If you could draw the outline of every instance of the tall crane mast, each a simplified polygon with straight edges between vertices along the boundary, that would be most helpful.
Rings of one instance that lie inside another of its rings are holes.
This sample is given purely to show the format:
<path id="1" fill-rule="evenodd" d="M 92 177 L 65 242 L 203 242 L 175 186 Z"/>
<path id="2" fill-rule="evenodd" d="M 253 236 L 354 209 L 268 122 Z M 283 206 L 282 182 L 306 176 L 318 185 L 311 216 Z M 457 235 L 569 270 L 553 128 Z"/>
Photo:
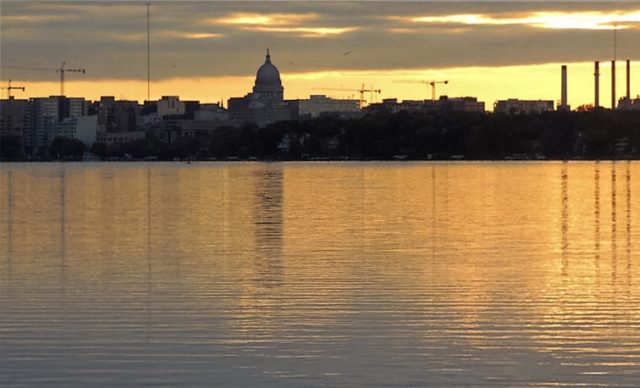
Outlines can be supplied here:
<path id="1" fill-rule="evenodd" d="M 25 87 L 23 86 L 11 86 L 12 80 L 8 80 L 8 86 L 1 88 L 7 90 L 7 97 L 9 101 L 11 98 L 11 90 L 22 90 L 23 92 L 25 91 Z"/>
<path id="2" fill-rule="evenodd" d="M 65 72 L 75 72 L 85 74 L 87 70 L 83 69 L 69 69 L 65 68 L 66 63 L 62 61 L 61 67 L 55 70 L 60 73 L 60 95 L 64 97 L 64 88 Z"/>
<path id="3" fill-rule="evenodd" d="M 382 90 L 378 89 L 373 89 L 373 87 L 367 89 L 363 83 L 362 87 L 358 89 L 333 88 L 312 88 L 315 90 L 324 90 L 339 91 L 354 92 L 358 92 L 360 95 L 359 103 L 361 110 L 366 102 L 364 98 L 364 93 L 370 93 L 371 95 L 370 99 L 373 100 L 373 94 L 375 93 L 380 94 Z"/>
<path id="4" fill-rule="evenodd" d="M 407 80 L 399 80 L 401 81 L 396 81 L 394 82 L 405 83 L 420 83 L 426 85 L 427 87 L 431 87 L 431 100 L 434 101 L 436 100 L 436 84 L 448 84 L 449 82 L 448 80 L 440 81 L 421 81 L 415 80 L 417 81 Z"/>
<path id="5" fill-rule="evenodd" d="M 432 101 L 435 101 L 436 99 L 436 84 L 448 84 L 449 81 L 447 80 L 443 80 L 445 81 L 430 81 L 427 83 L 431 86 L 432 94 Z"/>

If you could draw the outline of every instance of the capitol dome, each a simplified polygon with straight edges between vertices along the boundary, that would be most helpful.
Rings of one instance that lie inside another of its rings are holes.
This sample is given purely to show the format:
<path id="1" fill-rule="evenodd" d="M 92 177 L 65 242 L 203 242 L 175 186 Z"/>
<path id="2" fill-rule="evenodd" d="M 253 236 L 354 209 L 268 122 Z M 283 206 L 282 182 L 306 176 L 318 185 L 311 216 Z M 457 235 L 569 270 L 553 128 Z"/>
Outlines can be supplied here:
<path id="1" fill-rule="evenodd" d="M 267 50 L 266 59 L 264 64 L 259 67 L 256 77 L 255 85 L 268 86 L 280 86 L 281 84 L 280 73 L 276 66 L 271 63 L 271 60 L 268 48 Z"/>
<path id="2" fill-rule="evenodd" d="M 269 50 L 267 49 L 266 59 L 264 64 L 260 66 L 257 72 L 255 83 L 253 90 L 255 97 L 270 104 L 275 102 L 276 103 L 283 102 L 283 93 L 284 89 L 281 82 L 280 73 L 276 66 L 272 64 Z"/>

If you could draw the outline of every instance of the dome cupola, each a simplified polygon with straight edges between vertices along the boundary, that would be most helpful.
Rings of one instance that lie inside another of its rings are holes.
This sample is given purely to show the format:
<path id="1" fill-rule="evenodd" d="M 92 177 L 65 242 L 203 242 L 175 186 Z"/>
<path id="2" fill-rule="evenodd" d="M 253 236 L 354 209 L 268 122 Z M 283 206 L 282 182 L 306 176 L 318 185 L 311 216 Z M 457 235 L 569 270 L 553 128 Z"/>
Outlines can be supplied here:
<path id="1" fill-rule="evenodd" d="M 265 63 L 258 69 L 254 86 L 253 91 L 260 100 L 279 103 L 283 101 L 283 90 L 279 71 L 276 66 L 272 64 L 269 49 L 267 49 Z"/>
<path id="2" fill-rule="evenodd" d="M 280 73 L 276 66 L 272 64 L 269 49 L 267 49 L 266 59 L 264 64 L 260 66 L 258 70 L 255 82 L 256 85 L 273 86 L 280 86 L 281 84 Z"/>

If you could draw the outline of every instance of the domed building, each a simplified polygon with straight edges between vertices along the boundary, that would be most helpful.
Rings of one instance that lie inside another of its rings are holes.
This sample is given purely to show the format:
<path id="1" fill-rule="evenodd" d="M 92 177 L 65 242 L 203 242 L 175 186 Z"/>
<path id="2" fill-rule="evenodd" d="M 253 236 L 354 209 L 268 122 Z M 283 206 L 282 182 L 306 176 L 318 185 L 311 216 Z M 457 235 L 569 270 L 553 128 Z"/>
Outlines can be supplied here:
<path id="1" fill-rule="evenodd" d="M 284 101 L 283 88 L 278 68 L 271 61 L 271 56 L 268 48 L 267 51 L 265 61 L 258 69 L 256 76 L 253 92 L 249 93 L 244 97 L 230 98 L 228 101 L 228 110 L 231 119 L 243 122 L 253 122 L 261 126 L 277 121 L 287 120 L 291 120 L 291 111 L 288 106 Z"/>
<path id="2" fill-rule="evenodd" d="M 257 73 L 254 87 L 253 88 L 253 93 L 259 95 L 261 99 L 266 100 L 283 102 L 283 89 L 278 68 L 272 64 L 269 50 L 267 49 L 266 59 L 264 64 L 260 66 Z"/>

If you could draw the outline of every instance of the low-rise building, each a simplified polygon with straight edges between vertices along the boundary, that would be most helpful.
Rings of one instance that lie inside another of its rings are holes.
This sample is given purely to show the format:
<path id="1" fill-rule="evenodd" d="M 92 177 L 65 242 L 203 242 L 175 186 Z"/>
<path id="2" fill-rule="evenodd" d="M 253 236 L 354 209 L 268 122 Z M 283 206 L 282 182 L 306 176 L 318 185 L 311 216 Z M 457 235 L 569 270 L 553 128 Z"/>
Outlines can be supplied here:
<path id="1" fill-rule="evenodd" d="M 360 112 L 359 102 L 358 100 L 348 99 L 333 99 L 323 95 L 311 95 L 309 99 L 289 100 L 287 102 L 292 112 L 292 118 L 296 119 L 307 118 L 314 118 L 318 117 L 324 113 L 353 112 Z"/>
<path id="2" fill-rule="evenodd" d="M 207 121 L 228 120 L 229 116 L 228 112 L 217 103 L 205 103 L 199 105 L 200 109 L 194 112 L 194 120 L 199 121 Z"/>
<path id="3" fill-rule="evenodd" d="M 640 96 L 635 97 L 637 98 L 630 98 L 624 97 L 619 100 L 618 107 L 619 110 L 634 111 L 640 111 Z"/>
<path id="4" fill-rule="evenodd" d="M 498 100 L 494 105 L 494 112 L 497 113 L 520 114 L 539 113 L 554 110 L 554 100 L 530 100 L 508 99 L 506 100 Z"/>
<path id="5" fill-rule="evenodd" d="M 478 101 L 476 97 L 462 97 L 450 98 L 446 96 L 441 96 L 439 100 L 434 101 L 430 100 L 406 100 L 399 103 L 396 98 L 389 99 L 385 99 L 380 103 L 371 104 L 365 109 L 368 111 L 383 111 L 393 113 L 401 111 L 453 111 L 476 112 L 485 112 L 484 102 Z"/>
<path id="6" fill-rule="evenodd" d="M 462 97 L 450 98 L 446 96 L 441 96 L 440 99 L 435 102 L 436 109 L 443 111 L 453 111 L 474 112 L 485 113 L 485 106 L 484 102 L 478 101 L 476 97 Z"/>

